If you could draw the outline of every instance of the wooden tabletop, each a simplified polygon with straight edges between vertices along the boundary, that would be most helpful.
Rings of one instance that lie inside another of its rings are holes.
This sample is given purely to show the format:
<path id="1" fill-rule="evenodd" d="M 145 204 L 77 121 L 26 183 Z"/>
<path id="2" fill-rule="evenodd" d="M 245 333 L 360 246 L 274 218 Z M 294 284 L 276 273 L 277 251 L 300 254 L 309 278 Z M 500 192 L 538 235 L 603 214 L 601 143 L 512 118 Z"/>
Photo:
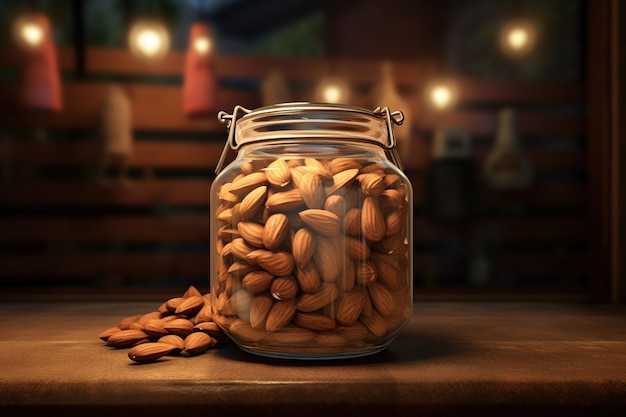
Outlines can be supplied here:
<path id="1" fill-rule="evenodd" d="M 199 415 L 311 416 L 316 415 L 438 415 L 564 415 L 626 415 L 626 306 L 537 303 L 416 303 L 411 322 L 388 349 L 376 355 L 359 359 L 326 361 L 303 361 L 270 359 L 244 353 L 231 343 L 196 357 L 166 357 L 156 363 L 139 365 L 129 361 L 125 350 L 107 347 L 97 336 L 101 330 L 115 325 L 123 317 L 152 311 L 158 306 L 153 303 L 5 303 L 0 308 L 0 415 L 51 415 L 76 416 L 113 415 L 174 415 L 184 417 Z"/>

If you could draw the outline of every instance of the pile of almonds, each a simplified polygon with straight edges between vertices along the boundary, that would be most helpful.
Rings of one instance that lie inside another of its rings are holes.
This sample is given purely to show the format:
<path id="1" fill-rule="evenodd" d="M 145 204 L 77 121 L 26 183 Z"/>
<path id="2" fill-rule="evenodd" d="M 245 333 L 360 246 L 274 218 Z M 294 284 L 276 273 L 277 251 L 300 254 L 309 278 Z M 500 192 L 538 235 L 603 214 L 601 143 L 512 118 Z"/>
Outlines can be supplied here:
<path id="1" fill-rule="evenodd" d="M 186 292 L 180 297 L 174 297 L 163 303 L 157 310 L 141 315 L 128 317 L 120 320 L 117 326 L 102 331 L 98 336 L 109 346 L 117 348 L 129 348 L 128 357 L 133 361 L 143 363 L 152 362 L 168 354 L 174 354 L 188 357 L 198 355 L 212 347 L 227 340 L 226 336 L 212 319 L 210 294 L 202 295 L 194 286 L 190 286 Z"/>
<path id="2" fill-rule="evenodd" d="M 240 164 L 240 171 L 218 186 L 216 214 L 218 225 L 216 248 L 215 278 L 211 289 L 214 300 L 214 319 L 238 344 L 250 347 L 300 346 L 302 351 L 320 353 L 379 345 L 406 322 L 410 313 L 410 278 L 408 273 L 407 240 L 408 191 L 406 181 L 390 167 L 378 162 L 345 157 L 329 160 L 311 158 L 291 159 L 247 159 Z"/>

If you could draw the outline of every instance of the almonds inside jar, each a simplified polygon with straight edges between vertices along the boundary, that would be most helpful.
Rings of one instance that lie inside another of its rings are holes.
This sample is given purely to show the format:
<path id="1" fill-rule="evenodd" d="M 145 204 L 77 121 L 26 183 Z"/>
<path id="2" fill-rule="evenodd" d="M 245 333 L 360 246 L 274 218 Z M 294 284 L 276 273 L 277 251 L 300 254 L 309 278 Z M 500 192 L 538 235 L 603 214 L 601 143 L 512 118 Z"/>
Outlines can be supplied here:
<path id="1" fill-rule="evenodd" d="M 217 225 L 215 277 L 212 287 L 214 320 L 238 343 L 270 346 L 278 340 L 288 340 L 308 354 L 324 353 L 379 344 L 408 320 L 411 308 L 408 243 L 408 185 L 393 167 L 381 163 L 345 157 L 329 160 L 306 157 L 301 159 L 243 160 L 230 181 L 219 184 L 215 221 Z M 249 296 L 241 297 L 242 290 Z"/>

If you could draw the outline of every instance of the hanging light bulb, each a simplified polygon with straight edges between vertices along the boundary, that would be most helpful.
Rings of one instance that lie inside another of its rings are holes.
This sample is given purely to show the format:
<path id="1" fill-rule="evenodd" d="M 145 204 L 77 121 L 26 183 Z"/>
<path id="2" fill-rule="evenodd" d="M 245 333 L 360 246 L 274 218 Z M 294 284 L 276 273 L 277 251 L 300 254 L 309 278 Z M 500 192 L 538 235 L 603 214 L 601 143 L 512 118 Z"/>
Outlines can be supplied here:
<path id="1" fill-rule="evenodd" d="M 449 80 L 437 79 L 428 83 L 425 89 L 426 95 L 426 100 L 429 106 L 437 110 L 447 110 L 453 107 L 456 103 L 458 99 L 458 89 L 455 83 Z"/>
<path id="2" fill-rule="evenodd" d="M 536 39 L 536 27 L 530 22 L 517 20 L 506 24 L 501 31 L 500 36 L 500 44 L 505 53 L 511 56 L 522 56 L 527 54 L 534 48 Z"/>
<path id="3" fill-rule="evenodd" d="M 131 28 L 129 36 L 129 43 L 132 52 L 141 57 L 153 60 L 161 57 L 166 54 L 169 48 L 170 41 L 168 33 L 165 27 L 159 22 L 152 20 L 142 20 L 135 23 Z"/>
<path id="4" fill-rule="evenodd" d="M 17 44 L 26 52 L 20 96 L 21 103 L 25 108 L 52 111 L 62 111 L 61 87 L 57 56 L 49 20 L 45 15 L 38 13 L 23 16 L 17 19 L 13 29 Z"/>
<path id="5" fill-rule="evenodd" d="M 44 40 L 45 34 L 45 29 L 39 20 L 38 15 L 30 14 L 19 17 L 15 22 L 13 30 L 15 40 L 20 47 L 27 50 L 35 48 L 41 45 Z"/>
<path id="6" fill-rule="evenodd" d="M 189 42 L 185 60 L 185 69 L 183 85 L 183 110 L 186 115 L 190 116 L 205 115 L 214 113 L 217 108 L 216 87 L 216 77 L 213 65 L 213 40 L 211 27 L 204 23 L 195 23 L 190 27 Z"/>
<path id="7" fill-rule="evenodd" d="M 348 83 L 343 78 L 336 76 L 332 76 L 323 79 L 318 85 L 314 94 L 314 101 L 322 103 L 349 103 L 350 99 L 350 89 Z"/>

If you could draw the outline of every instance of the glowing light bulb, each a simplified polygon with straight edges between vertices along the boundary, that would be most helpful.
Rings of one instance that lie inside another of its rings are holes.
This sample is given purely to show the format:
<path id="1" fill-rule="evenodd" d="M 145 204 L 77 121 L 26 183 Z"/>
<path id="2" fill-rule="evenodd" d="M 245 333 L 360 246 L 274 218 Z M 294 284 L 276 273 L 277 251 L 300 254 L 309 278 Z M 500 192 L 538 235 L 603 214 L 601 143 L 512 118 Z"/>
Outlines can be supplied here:
<path id="1" fill-rule="evenodd" d="M 194 44 L 193 45 L 195 50 L 198 54 L 203 55 L 207 54 L 210 50 L 212 45 L 211 44 L 211 40 L 207 37 L 203 36 L 199 36 L 194 40 Z"/>
<path id="2" fill-rule="evenodd" d="M 527 31 L 523 28 L 514 28 L 508 33 L 507 40 L 510 47 L 516 50 L 522 49 L 527 45 L 529 36 Z"/>
<path id="3" fill-rule="evenodd" d="M 154 59 L 161 57 L 166 53 L 169 47 L 169 37 L 167 31 L 160 23 L 153 21 L 141 21 L 134 24 L 130 31 L 129 42 L 131 50 L 136 54 L 145 58 Z"/>
<path id="4" fill-rule="evenodd" d="M 450 89 L 446 86 L 442 85 L 438 85 L 433 88 L 430 95 L 431 99 L 436 108 L 442 109 L 446 108 L 450 104 L 452 96 Z"/>
<path id="5" fill-rule="evenodd" d="M 157 32 L 151 29 L 145 29 L 138 34 L 138 46 L 144 54 L 148 56 L 152 56 L 156 54 L 159 50 L 161 46 L 162 42 Z"/>
<path id="6" fill-rule="evenodd" d="M 329 85 L 327 86 L 326 86 L 323 92 L 324 100 L 327 102 L 334 103 L 338 103 L 341 99 L 341 91 L 338 86 L 333 85 Z"/>
<path id="7" fill-rule="evenodd" d="M 22 38 L 26 45 L 31 47 L 35 47 L 39 45 L 43 41 L 44 33 L 42 28 L 38 25 L 34 23 L 30 22 L 26 22 L 21 26 L 20 33 Z"/>
<path id="8" fill-rule="evenodd" d="M 526 21 L 513 21 L 504 26 L 500 34 L 500 43 L 504 52 L 513 57 L 520 57 L 525 55 L 533 49 L 537 35 L 537 31 L 536 27 L 533 23 Z"/>

